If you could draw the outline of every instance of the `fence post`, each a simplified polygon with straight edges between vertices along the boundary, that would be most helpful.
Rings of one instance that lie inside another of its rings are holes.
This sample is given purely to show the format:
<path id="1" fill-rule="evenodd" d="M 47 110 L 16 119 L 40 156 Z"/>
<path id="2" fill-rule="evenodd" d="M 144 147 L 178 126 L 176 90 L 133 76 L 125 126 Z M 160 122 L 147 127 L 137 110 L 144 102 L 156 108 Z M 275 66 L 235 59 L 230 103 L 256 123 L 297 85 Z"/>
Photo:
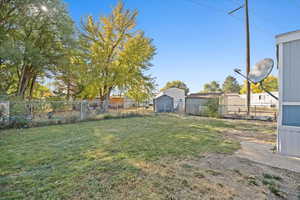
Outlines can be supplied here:
<path id="1" fill-rule="evenodd" d="M 33 107 L 32 102 L 28 102 L 30 103 L 30 116 L 33 121 L 34 116 L 33 118 Z"/>
<path id="2" fill-rule="evenodd" d="M 219 117 L 222 117 L 223 110 L 223 106 L 219 104 L 218 109 L 218 113 Z"/>
<path id="3" fill-rule="evenodd" d="M 84 111 L 83 105 L 83 101 L 80 101 L 80 120 L 82 121 L 84 118 L 84 114 L 83 111 L 84 113 L 83 109 Z"/>
<path id="4" fill-rule="evenodd" d="M 10 125 L 10 101 L 7 101 L 7 125 Z"/>

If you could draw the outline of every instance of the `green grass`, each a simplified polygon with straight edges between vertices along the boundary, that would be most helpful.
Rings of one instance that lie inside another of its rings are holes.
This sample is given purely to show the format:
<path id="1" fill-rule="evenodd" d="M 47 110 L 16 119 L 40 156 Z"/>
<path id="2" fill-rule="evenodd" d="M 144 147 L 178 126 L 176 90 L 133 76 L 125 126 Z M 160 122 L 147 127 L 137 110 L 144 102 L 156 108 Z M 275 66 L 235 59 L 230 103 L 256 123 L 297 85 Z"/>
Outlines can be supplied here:
<path id="1" fill-rule="evenodd" d="M 174 160 L 190 156 L 198 156 L 206 152 L 231 153 L 239 148 L 239 143 L 223 138 L 219 132 L 220 128 L 233 128 L 229 123 L 221 120 L 198 120 L 191 117 L 179 117 L 172 115 L 160 115 L 156 116 L 138 117 L 120 119 L 115 119 L 64 125 L 52 126 L 19 130 L 13 129 L 0 132 L 0 199 L 94 199 L 125 199 L 129 197 L 148 199 L 153 199 L 164 196 L 165 187 L 161 187 L 161 182 L 151 178 L 152 175 L 145 171 L 141 164 L 151 167 L 155 165 L 158 160 L 165 159 Z M 163 182 L 168 186 L 168 178 L 164 177 Z M 150 177 L 150 182 L 143 181 L 145 177 Z M 184 169 L 189 170 L 188 165 Z M 154 173 L 153 177 L 157 177 Z"/>

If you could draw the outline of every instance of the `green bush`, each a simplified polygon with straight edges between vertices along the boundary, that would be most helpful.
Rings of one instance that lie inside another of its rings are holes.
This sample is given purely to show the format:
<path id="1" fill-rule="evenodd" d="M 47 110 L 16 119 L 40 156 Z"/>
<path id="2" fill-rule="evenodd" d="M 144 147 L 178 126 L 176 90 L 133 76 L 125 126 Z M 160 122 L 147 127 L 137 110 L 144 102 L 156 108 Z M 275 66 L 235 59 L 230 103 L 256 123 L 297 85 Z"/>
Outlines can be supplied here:
<path id="1" fill-rule="evenodd" d="M 10 115 L 13 116 L 22 116 L 27 114 L 28 112 L 28 108 L 27 110 L 26 103 L 23 101 L 11 101 L 10 104 Z"/>
<path id="2" fill-rule="evenodd" d="M 58 111 L 65 110 L 67 107 L 68 106 L 65 100 L 59 97 L 51 97 L 47 99 L 46 102 L 49 103 L 52 110 L 52 112 L 56 112 Z"/>
<path id="3" fill-rule="evenodd" d="M 10 97 L 10 102 L 9 107 L 10 111 L 10 126 L 14 128 L 23 128 L 30 127 L 31 125 L 31 107 L 30 103 L 25 101 L 20 97 Z"/>
<path id="4" fill-rule="evenodd" d="M 10 118 L 10 127 L 15 128 L 28 128 L 32 126 L 31 124 L 31 120 L 27 118 L 25 117 L 27 116 L 23 116 L 19 115 L 20 116 L 15 116 Z"/>
<path id="5" fill-rule="evenodd" d="M 208 116 L 209 117 L 217 117 L 221 116 L 219 114 L 219 101 L 216 97 L 216 99 L 209 99 L 204 105 L 205 109 L 204 107 L 204 115 Z"/>
<path id="6" fill-rule="evenodd" d="M 9 100 L 9 96 L 5 95 L 1 95 L 0 93 L 0 101 L 8 101 Z"/>
<path id="7" fill-rule="evenodd" d="M 5 121 L 6 121 L 8 116 L 6 116 L 6 110 L 4 105 L 0 105 L 0 127 L 2 127 L 6 125 Z"/>
<path id="8" fill-rule="evenodd" d="M 0 105 L 0 119 L 3 117 L 5 117 L 5 106 L 4 105 Z"/>
<path id="9" fill-rule="evenodd" d="M 65 106 L 65 103 L 61 101 L 56 101 L 58 102 L 52 101 L 50 102 L 53 113 L 54 112 L 56 112 L 62 110 L 64 110 Z"/>

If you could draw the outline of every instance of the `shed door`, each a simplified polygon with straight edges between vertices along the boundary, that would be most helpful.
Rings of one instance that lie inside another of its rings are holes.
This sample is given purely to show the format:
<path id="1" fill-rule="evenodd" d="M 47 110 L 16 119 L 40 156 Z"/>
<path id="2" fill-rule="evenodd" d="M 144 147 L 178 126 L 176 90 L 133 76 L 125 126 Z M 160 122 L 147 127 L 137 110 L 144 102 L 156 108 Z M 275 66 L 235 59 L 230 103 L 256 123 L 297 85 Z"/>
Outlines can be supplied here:
<path id="1" fill-rule="evenodd" d="M 156 100 L 155 104 L 156 108 L 156 112 L 173 112 L 173 99 L 165 96 L 161 97 L 157 99 Z"/>

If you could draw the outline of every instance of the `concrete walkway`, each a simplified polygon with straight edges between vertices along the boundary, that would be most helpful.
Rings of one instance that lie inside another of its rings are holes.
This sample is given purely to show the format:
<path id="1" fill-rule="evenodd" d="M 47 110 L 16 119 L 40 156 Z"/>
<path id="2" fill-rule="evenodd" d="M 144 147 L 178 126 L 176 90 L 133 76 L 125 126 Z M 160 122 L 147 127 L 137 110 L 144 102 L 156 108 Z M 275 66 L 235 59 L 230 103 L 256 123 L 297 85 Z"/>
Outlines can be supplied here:
<path id="1" fill-rule="evenodd" d="M 265 143 L 260 143 L 256 141 L 243 141 L 241 142 L 241 146 L 242 148 L 235 154 L 239 157 L 244 158 L 263 164 L 273 167 L 281 168 L 300 173 L 300 158 L 284 156 L 279 154 L 280 153 L 273 153 L 272 149 L 273 149 L 274 145 Z"/>

